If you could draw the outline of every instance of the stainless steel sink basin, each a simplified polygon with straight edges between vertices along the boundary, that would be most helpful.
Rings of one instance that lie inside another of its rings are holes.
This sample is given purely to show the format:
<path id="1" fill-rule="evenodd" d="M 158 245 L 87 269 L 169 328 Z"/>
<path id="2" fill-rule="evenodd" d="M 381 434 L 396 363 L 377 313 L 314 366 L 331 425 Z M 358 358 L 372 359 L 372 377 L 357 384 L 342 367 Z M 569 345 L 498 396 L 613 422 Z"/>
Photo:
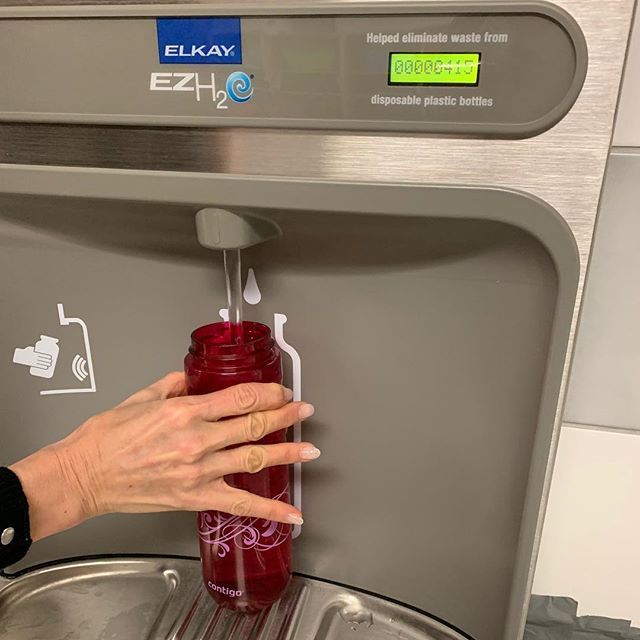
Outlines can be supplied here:
<path id="1" fill-rule="evenodd" d="M 376 596 L 306 577 L 295 576 L 284 597 L 270 609 L 259 614 L 242 615 L 218 608 L 202 587 L 199 562 L 192 558 L 105 558 L 71 561 L 36 569 L 9 580 L 0 580 L 0 638 L 9 640 L 223 640 L 287 640 L 291 638 L 315 640 L 356 640 L 360 638 L 375 640 L 468 640 L 469 637 L 426 614 Z"/>

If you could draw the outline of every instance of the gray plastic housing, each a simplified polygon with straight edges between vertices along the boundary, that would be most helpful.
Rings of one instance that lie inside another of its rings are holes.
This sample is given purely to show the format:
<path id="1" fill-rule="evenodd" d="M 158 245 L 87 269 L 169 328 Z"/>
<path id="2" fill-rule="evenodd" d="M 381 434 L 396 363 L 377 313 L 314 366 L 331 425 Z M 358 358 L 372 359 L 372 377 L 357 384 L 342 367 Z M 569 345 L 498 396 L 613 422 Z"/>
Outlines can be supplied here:
<path id="1" fill-rule="evenodd" d="M 286 10 L 266 3 L 217 3 L 214 8 L 203 5 L 121 5 L 0 8 L 0 59 L 12 59 L 12 65 L 0 66 L 0 120 L 10 121 L 272 128 L 428 132 L 489 137 L 528 138 L 551 128 L 567 114 L 580 93 L 587 72 L 587 47 L 581 29 L 567 12 L 547 2 L 378 2 L 334 4 L 299 2 L 287 3 Z M 238 16 L 241 23 L 242 63 L 230 64 L 170 63 L 162 59 L 155 18 L 177 17 L 190 18 Z M 390 54 L 400 52 L 442 53 L 473 52 L 480 56 L 478 86 L 389 86 Z M 243 72 L 247 99 L 233 100 L 232 75 Z"/>
<path id="2" fill-rule="evenodd" d="M 203 247 L 220 250 L 244 249 L 281 236 L 281 231 L 275 223 L 255 216 L 237 214 L 226 210 L 214 208 L 205 208 L 196 213 L 196 229 L 198 240 Z"/>
<path id="3" fill-rule="evenodd" d="M 0 393 L 8 424 L 29 424 L 6 439 L 5 454 L 12 460 L 68 432 L 71 426 L 180 364 L 192 328 L 213 320 L 225 301 L 220 261 L 197 245 L 193 214 L 206 206 L 257 212 L 283 229 L 281 238 L 246 251 L 245 264 L 254 268 L 263 295 L 259 305 L 246 308 L 245 316 L 271 324 L 275 314 L 286 314 L 286 339 L 302 357 L 305 397 L 317 406 L 316 418 L 305 426 L 305 436 L 324 451 L 321 460 L 303 473 L 305 530 L 295 546 L 296 570 L 382 594 L 429 611 L 479 640 L 516 639 L 524 623 L 535 544 L 579 269 L 575 242 L 565 222 L 549 205 L 522 193 L 500 189 L 275 179 L 103 170 L 3 167 L 0 238 L 11 238 L 0 253 L 3 269 L 21 272 L 21 280 L 3 279 L 2 299 L 17 311 L 7 318 L 4 341 L 24 345 L 35 331 L 57 336 L 55 316 L 46 327 L 49 307 L 71 299 L 91 330 L 98 391 L 95 395 L 39 398 L 40 382 L 17 373 L 8 362 L 0 365 L 11 384 Z M 167 514 L 151 516 L 114 516 L 92 522 L 34 547 L 29 562 L 85 553 L 197 553 L 192 515 Z"/>

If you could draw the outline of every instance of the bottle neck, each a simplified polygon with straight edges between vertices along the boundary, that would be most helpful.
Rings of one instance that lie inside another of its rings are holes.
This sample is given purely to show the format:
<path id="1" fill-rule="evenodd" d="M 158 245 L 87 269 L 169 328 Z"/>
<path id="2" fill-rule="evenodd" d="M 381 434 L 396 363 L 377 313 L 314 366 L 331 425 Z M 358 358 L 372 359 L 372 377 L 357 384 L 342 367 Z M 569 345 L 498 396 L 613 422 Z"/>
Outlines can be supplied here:
<path id="1" fill-rule="evenodd" d="M 261 323 L 245 321 L 243 325 L 243 332 L 244 340 L 240 345 L 233 342 L 230 324 L 226 322 L 219 322 L 203 326 L 195 330 L 191 336 L 191 345 L 189 351 L 193 358 L 208 370 L 234 370 L 259 368 L 266 366 L 279 356 L 269 327 Z"/>

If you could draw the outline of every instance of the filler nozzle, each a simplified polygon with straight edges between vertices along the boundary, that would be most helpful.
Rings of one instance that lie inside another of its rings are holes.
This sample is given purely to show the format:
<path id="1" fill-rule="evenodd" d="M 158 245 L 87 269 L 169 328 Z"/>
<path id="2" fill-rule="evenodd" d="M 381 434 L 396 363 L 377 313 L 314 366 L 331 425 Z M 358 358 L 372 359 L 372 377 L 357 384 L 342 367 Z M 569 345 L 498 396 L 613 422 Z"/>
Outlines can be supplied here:
<path id="1" fill-rule="evenodd" d="M 205 208 L 196 213 L 196 226 L 198 239 L 201 245 L 207 248 L 220 250 L 243 249 L 281 236 L 282 232 L 276 223 L 266 219 L 250 215 L 240 215 L 223 209 L 213 208 Z"/>

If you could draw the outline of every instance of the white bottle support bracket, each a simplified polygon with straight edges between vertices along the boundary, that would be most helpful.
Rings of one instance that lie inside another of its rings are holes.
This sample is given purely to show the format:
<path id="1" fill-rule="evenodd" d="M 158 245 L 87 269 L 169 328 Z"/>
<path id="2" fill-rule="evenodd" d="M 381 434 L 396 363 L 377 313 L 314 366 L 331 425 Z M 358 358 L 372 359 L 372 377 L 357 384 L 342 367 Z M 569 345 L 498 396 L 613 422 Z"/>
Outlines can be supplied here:
<path id="1" fill-rule="evenodd" d="M 287 321 L 287 315 L 276 313 L 274 316 L 274 333 L 276 342 L 281 350 L 287 354 L 291 359 L 292 363 L 292 382 L 293 400 L 297 402 L 302 399 L 302 384 L 301 361 L 299 353 L 289 344 L 284 340 L 283 329 L 284 325 Z M 293 495 L 292 497 L 293 505 L 302 512 L 302 467 L 301 463 L 295 463 L 293 471 Z M 293 426 L 293 441 L 297 443 L 301 443 L 301 423 L 299 422 Z M 302 529 L 301 525 L 296 525 L 293 530 L 293 539 L 297 538 L 300 534 Z"/>

